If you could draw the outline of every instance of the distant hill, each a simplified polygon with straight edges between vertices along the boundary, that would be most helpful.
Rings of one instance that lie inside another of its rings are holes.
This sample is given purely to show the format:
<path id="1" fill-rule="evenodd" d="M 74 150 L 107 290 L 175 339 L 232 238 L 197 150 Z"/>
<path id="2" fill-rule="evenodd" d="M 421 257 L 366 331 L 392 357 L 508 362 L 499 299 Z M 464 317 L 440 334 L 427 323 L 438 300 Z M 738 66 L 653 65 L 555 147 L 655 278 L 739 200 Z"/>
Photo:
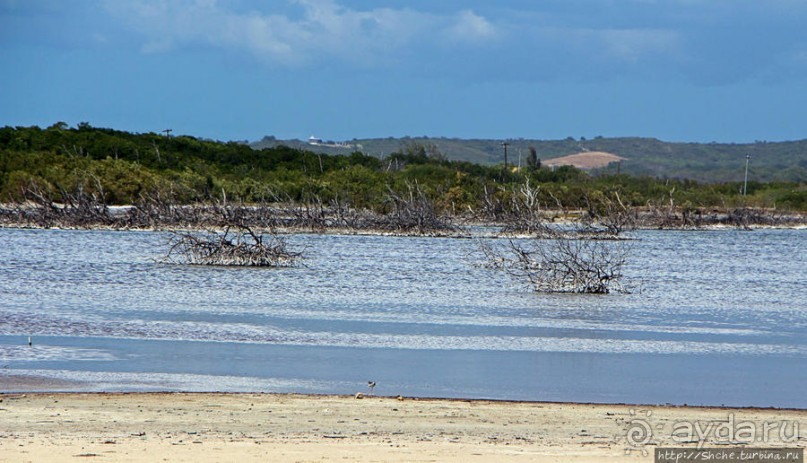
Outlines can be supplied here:
<path id="1" fill-rule="evenodd" d="M 575 139 L 571 137 L 563 140 L 509 139 L 508 161 L 515 165 L 526 162 L 530 147 L 534 147 L 543 163 L 551 166 L 554 159 L 587 152 L 601 152 L 624 158 L 618 165 L 622 173 L 668 178 L 686 178 L 706 182 L 742 181 L 747 155 L 751 155 L 749 179 L 761 181 L 788 181 L 807 182 L 807 140 L 780 142 L 760 142 L 744 144 L 709 143 L 672 143 L 650 138 L 613 138 Z M 412 144 L 433 145 L 449 159 L 469 161 L 489 165 L 503 162 L 502 140 L 419 137 L 357 139 L 341 142 L 325 142 L 315 145 L 299 140 L 278 140 L 271 136 L 250 144 L 257 149 L 281 145 L 329 154 L 347 154 L 358 151 L 380 157 L 399 151 Z M 598 168 L 599 171 L 616 172 L 617 163 Z"/>

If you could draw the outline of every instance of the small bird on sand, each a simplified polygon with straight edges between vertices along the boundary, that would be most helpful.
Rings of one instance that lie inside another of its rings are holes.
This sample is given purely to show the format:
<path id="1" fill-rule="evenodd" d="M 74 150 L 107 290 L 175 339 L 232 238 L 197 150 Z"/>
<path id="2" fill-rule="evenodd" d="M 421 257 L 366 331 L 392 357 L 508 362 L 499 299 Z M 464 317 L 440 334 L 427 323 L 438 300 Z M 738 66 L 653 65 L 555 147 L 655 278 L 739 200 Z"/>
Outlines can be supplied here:
<path id="1" fill-rule="evenodd" d="M 376 382 L 374 381 L 368 381 L 368 385 L 370 393 L 370 395 L 372 395 L 375 387 L 376 387 Z"/>

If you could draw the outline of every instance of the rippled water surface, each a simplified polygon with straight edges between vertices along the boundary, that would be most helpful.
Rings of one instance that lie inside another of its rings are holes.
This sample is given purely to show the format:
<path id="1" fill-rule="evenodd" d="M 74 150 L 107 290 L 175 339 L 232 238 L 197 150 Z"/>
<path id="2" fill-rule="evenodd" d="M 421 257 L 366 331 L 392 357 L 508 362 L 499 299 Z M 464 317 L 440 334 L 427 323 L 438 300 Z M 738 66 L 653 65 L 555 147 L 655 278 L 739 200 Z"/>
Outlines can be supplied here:
<path id="1" fill-rule="evenodd" d="M 0 368 L 0 391 L 4 375 L 23 374 L 77 381 L 82 390 L 200 390 L 352 393 L 365 390 L 368 379 L 378 381 L 377 394 L 566 401 L 807 407 L 807 316 L 805 243 L 807 230 L 780 230 L 675 232 L 643 231 L 631 243 L 627 278 L 638 290 L 628 295 L 549 295 L 533 293 L 523 282 L 477 265 L 481 259 L 474 240 L 400 237 L 295 235 L 288 240 L 306 253 L 303 266 L 283 269 L 208 268 L 159 263 L 167 237 L 161 233 L 0 229 Z"/>

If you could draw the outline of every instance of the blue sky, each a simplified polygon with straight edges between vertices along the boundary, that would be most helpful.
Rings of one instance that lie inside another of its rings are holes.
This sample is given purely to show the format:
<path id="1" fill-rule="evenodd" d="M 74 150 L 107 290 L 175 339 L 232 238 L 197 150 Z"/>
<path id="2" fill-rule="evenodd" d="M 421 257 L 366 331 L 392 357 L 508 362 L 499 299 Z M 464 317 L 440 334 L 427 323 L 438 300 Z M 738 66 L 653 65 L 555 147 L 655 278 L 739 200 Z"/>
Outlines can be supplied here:
<path id="1" fill-rule="evenodd" d="M 801 0 L 235 0 L 0 0 L 0 125 L 50 125 L 58 121 L 144 132 L 171 128 L 177 133 L 226 140 L 256 140 L 266 135 L 288 138 L 319 137 L 329 139 L 424 135 L 469 138 L 551 138 L 609 136 L 645 136 L 674 141 L 737 141 L 807 139 L 807 1 Z"/>

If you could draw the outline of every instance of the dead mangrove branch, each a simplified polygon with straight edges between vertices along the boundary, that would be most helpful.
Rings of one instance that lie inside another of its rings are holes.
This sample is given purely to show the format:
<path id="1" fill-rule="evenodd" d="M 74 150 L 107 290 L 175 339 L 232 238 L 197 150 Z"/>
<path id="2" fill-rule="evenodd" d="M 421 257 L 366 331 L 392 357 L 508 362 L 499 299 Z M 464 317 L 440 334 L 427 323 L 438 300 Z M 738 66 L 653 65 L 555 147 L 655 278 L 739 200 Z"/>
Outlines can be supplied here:
<path id="1" fill-rule="evenodd" d="M 165 258 L 166 262 L 194 265 L 270 267 L 286 267 L 294 265 L 302 256 L 301 252 L 290 251 L 284 238 L 273 233 L 268 235 L 257 234 L 251 228 L 244 226 L 228 226 L 221 232 L 209 231 L 205 233 L 185 232 L 173 232 L 169 242 L 170 248 Z"/>

